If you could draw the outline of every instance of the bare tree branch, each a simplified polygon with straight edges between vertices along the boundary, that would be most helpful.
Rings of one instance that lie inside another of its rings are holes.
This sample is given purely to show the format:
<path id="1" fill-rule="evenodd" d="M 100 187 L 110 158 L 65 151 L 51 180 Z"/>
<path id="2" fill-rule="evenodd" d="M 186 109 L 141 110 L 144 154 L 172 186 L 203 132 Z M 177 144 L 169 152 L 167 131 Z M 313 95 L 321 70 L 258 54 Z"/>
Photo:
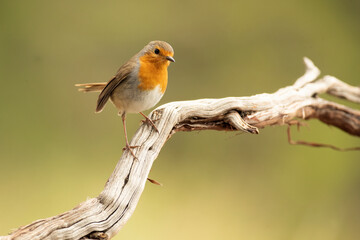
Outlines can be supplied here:
<path id="1" fill-rule="evenodd" d="M 359 151 L 360 149 L 360 147 L 342 148 L 334 146 L 335 145 L 327 144 L 318 143 L 303 141 L 296 141 L 292 140 L 291 135 L 291 125 L 288 125 L 287 133 L 288 135 L 288 142 L 293 145 L 302 145 L 314 147 L 319 147 L 330 148 L 337 151 Z"/>
<path id="2" fill-rule="evenodd" d="M 155 132 L 152 127 L 144 124 L 139 128 L 132 139 L 131 145 L 141 146 L 133 150 L 139 160 L 135 160 L 127 150 L 122 156 L 108 180 L 104 189 L 98 197 L 87 200 L 71 210 L 60 215 L 36 221 L 26 226 L 19 228 L 8 236 L 0 237 L 1 240 L 12 239 L 109 239 L 116 235 L 133 213 L 145 186 L 146 181 L 152 165 L 166 141 L 175 133 L 179 131 L 209 130 L 232 131 L 241 131 L 258 134 L 258 129 L 268 126 L 290 124 L 297 118 L 306 120 L 315 118 L 327 124 L 335 126 L 354 136 L 360 136 L 360 111 L 320 98 L 319 94 L 327 93 L 360 104 L 360 88 L 349 85 L 331 76 L 325 76 L 319 79 L 320 71 L 309 59 L 305 57 L 306 73 L 297 80 L 294 85 L 283 88 L 272 94 L 260 94 L 248 97 L 231 97 L 219 99 L 202 99 L 190 101 L 173 102 L 160 106 L 149 115 L 156 122 L 159 133 Z"/>

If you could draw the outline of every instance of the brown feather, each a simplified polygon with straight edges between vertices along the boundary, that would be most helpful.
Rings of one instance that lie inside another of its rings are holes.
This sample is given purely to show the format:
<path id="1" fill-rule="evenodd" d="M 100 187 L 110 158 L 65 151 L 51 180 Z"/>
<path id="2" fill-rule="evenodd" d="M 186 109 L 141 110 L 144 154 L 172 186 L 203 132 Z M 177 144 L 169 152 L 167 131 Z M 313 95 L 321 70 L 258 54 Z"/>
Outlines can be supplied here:
<path id="1" fill-rule="evenodd" d="M 107 83 L 105 82 L 101 82 L 103 83 L 91 83 L 79 84 L 75 84 L 76 87 L 81 87 L 77 90 L 79 91 L 84 92 L 101 92 L 103 90 Z"/>
<path id="2" fill-rule="evenodd" d="M 135 68 L 137 64 L 137 58 L 138 60 L 137 54 L 128 61 L 128 62 L 121 66 L 117 73 L 107 84 L 101 92 L 98 98 L 96 110 L 96 112 L 101 112 L 111 95 L 116 87 L 129 76 L 129 75 Z"/>

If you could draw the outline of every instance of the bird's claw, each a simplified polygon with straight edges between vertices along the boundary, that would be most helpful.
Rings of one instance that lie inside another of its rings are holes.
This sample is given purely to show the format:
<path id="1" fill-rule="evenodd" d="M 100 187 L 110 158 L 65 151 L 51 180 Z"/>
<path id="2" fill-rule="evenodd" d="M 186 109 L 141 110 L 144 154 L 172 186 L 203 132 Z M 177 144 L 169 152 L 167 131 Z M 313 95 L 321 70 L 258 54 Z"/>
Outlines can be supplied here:
<path id="1" fill-rule="evenodd" d="M 157 132 L 158 134 L 159 132 L 159 131 L 152 120 L 144 114 L 142 112 L 138 112 L 146 119 L 141 121 L 144 123 L 146 123 L 151 125 Z M 156 119 L 155 121 L 157 121 Z"/>
<path id="2" fill-rule="evenodd" d="M 149 118 L 144 118 L 146 119 L 141 121 L 144 123 L 149 124 L 155 129 L 158 134 L 159 132 L 159 131 L 152 120 Z"/>
<path id="3" fill-rule="evenodd" d="M 122 149 L 123 151 L 128 150 L 129 150 L 132 156 L 137 160 L 138 159 L 132 150 L 134 148 L 140 147 L 138 146 L 130 146 L 129 144 L 125 144 L 127 145 Z"/>

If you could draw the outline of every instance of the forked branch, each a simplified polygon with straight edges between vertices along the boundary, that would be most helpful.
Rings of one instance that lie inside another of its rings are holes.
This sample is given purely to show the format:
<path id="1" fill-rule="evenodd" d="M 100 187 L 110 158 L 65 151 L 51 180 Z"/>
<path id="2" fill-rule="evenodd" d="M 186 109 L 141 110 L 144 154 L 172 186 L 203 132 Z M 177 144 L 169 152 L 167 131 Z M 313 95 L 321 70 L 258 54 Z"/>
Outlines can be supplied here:
<path id="1" fill-rule="evenodd" d="M 272 94 L 260 94 L 248 97 L 230 97 L 219 99 L 202 99 L 190 101 L 173 102 L 160 106 L 150 114 L 150 118 L 155 119 L 159 133 L 155 132 L 152 127 L 144 124 L 137 130 L 130 144 L 139 147 L 133 150 L 139 160 L 135 160 L 127 150 L 122 156 L 99 196 L 85 201 L 73 209 L 60 215 L 36 221 L 26 226 L 19 228 L 8 236 L 0 237 L 2 240 L 11 239 L 109 239 L 116 235 L 133 213 L 144 189 L 147 178 L 153 163 L 168 138 L 178 131 L 191 131 L 198 130 L 243 131 L 257 134 L 258 130 L 267 126 L 289 124 L 295 119 L 307 119 L 315 118 L 327 124 L 335 126 L 352 135 L 360 137 L 360 111 L 323 99 L 319 95 L 325 93 L 360 104 L 360 88 L 349 85 L 331 76 L 325 76 L 319 79 L 320 71 L 309 59 L 305 58 L 306 71 L 304 75 L 297 80 L 294 85 L 283 88 Z"/>

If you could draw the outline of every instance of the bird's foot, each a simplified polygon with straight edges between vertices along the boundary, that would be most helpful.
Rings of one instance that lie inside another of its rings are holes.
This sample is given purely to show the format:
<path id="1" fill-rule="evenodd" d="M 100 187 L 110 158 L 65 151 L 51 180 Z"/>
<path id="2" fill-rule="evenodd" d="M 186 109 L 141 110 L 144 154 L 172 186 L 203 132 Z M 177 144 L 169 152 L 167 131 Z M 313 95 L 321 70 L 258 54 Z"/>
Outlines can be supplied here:
<path id="1" fill-rule="evenodd" d="M 138 147 L 140 146 L 130 146 L 129 144 L 125 144 L 127 145 L 122 149 L 123 151 L 128 150 L 129 150 L 132 156 L 137 160 L 138 159 L 132 150 L 133 149 Z"/>
<path id="2" fill-rule="evenodd" d="M 141 115 L 146 119 L 141 121 L 144 123 L 146 123 L 151 125 L 157 132 L 158 134 L 159 132 L 159 131 L 155 125 L 153 121 L 144 114 L 141 113 Z"/>
<path id="3" fill-rule="evenodd" d="M 146 119 L 141 121 L 144 123 L 149 124 L 155 129 L 158 134 L 159 132 L 159 131 L 152 120 L 148 118 Z"/>

